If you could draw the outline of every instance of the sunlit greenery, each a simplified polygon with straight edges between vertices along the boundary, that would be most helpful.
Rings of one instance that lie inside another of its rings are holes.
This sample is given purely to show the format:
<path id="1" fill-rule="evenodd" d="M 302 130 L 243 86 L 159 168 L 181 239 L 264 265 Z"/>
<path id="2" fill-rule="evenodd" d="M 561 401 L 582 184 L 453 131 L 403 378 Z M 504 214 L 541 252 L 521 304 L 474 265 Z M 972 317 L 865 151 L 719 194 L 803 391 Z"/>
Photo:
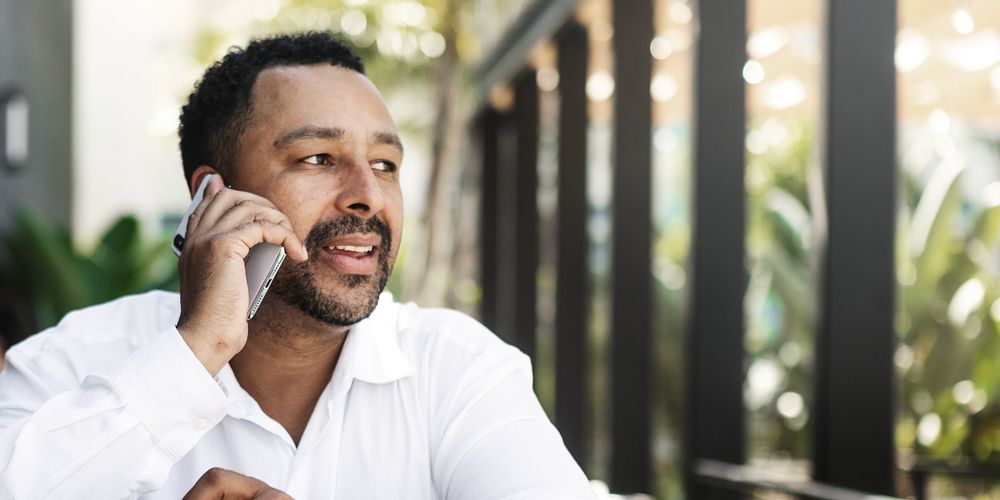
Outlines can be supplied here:
<path id="1" fill-rule="evenodd" d="M 815 328 L 816 278 L 813 249 L 815 242 L 812 208 L 817 201 L 811 198 L 808 183 L 810 167 L 815 167 L 815 142 L 811 126 L 770 118 L 749 128 L 746 174 L 748 220 L 747 245 L 749 281 L 745 299 L 747 364 L 748 368 L 745 401 L 749 412 L 750 456 L 764 458 L 778 451 L 803 459 L 808 457 L 809 404 L 812 392 L 812 348 Z"/>
<path id="2" fill-rule="evenodd" d="M 981 177 L 975 169 L 982 168 L 981 155 L 1000 150 L 998 137 L 974 132 L 956 137 L 965 154 L 920 146 L 934 143 L 927 131 L 912 131 L 904 136 L 906 149 L 918 151 L 904 159 L 904 201 L 897 255 L 901 297 L 897 326 L 903 340 L 895 360 L 902 377 L 902 412 L 896 441 L 923 457 L 968 459 L 993 462 L 1000 460 L 1000 336 L 1000 269 L 997 258 L 1000 247 L 1000 184 L 982 185 L 968 181 Z"/>
<path id="3" fill-rule="evenodd" d="M 1000 141 L 994 135 L 975 130 L 953 137 L 963 154 L 955 154 L 956 147 L 935 149 L 933 133 L 917 127 L 903 134 L 897 248 L 898 304 L 896 327 L 900 343 L 894 360 L 901 376 L 901 404 L 896 438 L 903 455 L 903 464 L 940 459 L 951 463 L 996 462 L 1000 457 L 1000 330 L 1000 184 L 983 185 L 972 180 L 984 178 L 983 169 L 1000 155 Z M 816 292 L 812 207 L 819 201 L 810 198 L 809 173 L 815 165 L 814 139 L 808 126 L 771 120 L 749 127 L 747 177 L 749 287 L 746 295 L 748 371 L 746 401 L 750 415 L 751 455 L 766 457 L 770 452 L 790 453 L 791 457 L 808 458 L 809 403 L 812 391 L 812 353 Z M 782 409 L 781 397 L 789 398 Z"/>
<path id="4" fill-rule="evenodd" d="M 683 405 L 685 354 L 684 333 L 686 310 L 686 267 L 690 246 L 689 202 L 688 191 L 690 184 L 690 152 L 688 147 L 690 136 L 690 124 L 681 122 L 658 130 L 655 135 L 661 139 L 656 151 L 655 179 L 653 271 L 654 283 L 654 376 L 651 384 L 653 393 L 653 447 L 654 461 L 657 472 L 656 498 L 683 498 L 681 460 Z M 663 143 L 669 144 L 670 148 L 664 148 Z"/>
<path id="5" fill-rule="evenodd" d="M 424 76 L 435 60 L 447 51 L 445 35 L 468 23 L 455 23 L 461 13 L 449 11 L 447 7 L 454 6 L 445 0 L 379 0 L 347 2 L 331 0 L 284 0 L 270 3 L 271 7 L 259 15 L 246 18 L 236 26 L 227 19 L 205 21 L 196 44 L 195 57 L 203 64 L 209 64 L 218 58 L 221 52 L 234 44 L 243 45 L 247 36 L 265 36 L 272 33 L 297 32 L 314 30 L 332 32 L 352 42 L 364 60 L 373 80 L 382 85 L 392 85 L 408 78 Z M 461 44 L 456 47 L 461 55 L 470 50 Z"/>

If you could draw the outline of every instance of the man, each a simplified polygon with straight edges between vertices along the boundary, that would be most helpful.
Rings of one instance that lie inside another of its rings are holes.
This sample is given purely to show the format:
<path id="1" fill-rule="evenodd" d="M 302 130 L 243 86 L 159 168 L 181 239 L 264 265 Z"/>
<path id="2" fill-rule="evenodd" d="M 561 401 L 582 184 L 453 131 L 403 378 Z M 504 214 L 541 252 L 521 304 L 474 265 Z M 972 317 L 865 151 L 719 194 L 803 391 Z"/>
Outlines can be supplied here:
<path id="1" fill-rule="evenodd" d="M 181 117 L 180 141 L 186 179 L 192 191 L 209 172 L 217 174 L 190 220 L 180 261 L 181 295 L 158 292 L 125 298 L 67 315 L 59 325 L 10 349 L 7 368 L 0 376 L 0 497 L 5 498 L 333 498 L 591 498 L 587 482 L 532 394 L 529 359 L 461 313 L 397 304 L 383 290 L 398 250 L 403 217 L 399 178 L 403 149 L 383 101 L 351 48 L 325 34 L 311 34 L 257 40 L 212 66 L 191 95 Z M 261 241 L 283 246 L 289 256 L 255 317 L 247 322 L 248 299 L 243 257 Z"/>

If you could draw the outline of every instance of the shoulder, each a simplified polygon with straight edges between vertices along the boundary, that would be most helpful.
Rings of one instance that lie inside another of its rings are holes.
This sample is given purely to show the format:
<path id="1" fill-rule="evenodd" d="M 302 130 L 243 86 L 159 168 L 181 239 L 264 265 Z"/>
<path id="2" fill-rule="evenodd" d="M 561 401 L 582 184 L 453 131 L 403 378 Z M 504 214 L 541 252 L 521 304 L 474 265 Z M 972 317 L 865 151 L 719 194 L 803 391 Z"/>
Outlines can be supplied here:
<path id="1" fill-rule="evenodd" d="M 175 324 L 179 311 L 179 297 L 176 293 L 161 291 L 152 291 L 146 293 L 122 297 L 109 302 L 77 310 L 68 314 L 56 325 L 30 337 L 14 346 L 7 353 L 8 357 L 23 357 L 33 358 L 46 353 L 55 353 L 68 348 L 79 349 L 97 345 L 121 344 L 134 346 L 146 343 L 154 336 Z"/>
<path id="2" fill-rule="evenodd" d="M 424 308 L 411 303 L 400 305 L 399 314 L 399 334 L 401 343 L 405 348 L 428 351 L 445 350 L 470 357 L 506 357 L 519 352 L 516 348 L 506 343 L 477 320 L 460 311 L 443 308 Z"/>
<path id="3" fill-rule="evenodd" d="M 477 320 L 464 313 L 455 310 L 442 308 L 425 308 L 410 303 L 399 306 L 399 323 L 397 331 L 401 350 L 410 362 L 417 378 L 425 380 L 435 392 L 447 391 L 463 385 L 470 380 L 484 377 L 505 377 L 518 370 L 526 370 L 530 375 L 530 361 L 521 351 L 505 342 Z"/>

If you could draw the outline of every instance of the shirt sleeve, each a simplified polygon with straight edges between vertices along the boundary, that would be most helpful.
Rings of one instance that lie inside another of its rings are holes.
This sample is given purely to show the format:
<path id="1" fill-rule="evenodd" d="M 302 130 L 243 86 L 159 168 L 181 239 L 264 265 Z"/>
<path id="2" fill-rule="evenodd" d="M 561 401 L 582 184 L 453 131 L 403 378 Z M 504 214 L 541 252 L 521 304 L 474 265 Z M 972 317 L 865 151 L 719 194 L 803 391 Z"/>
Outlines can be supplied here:
<path id="1" fill-rule="evenodd" d="M 433 462 L 435 482 L 440 497 L 449 500 L 480 499 L 596 499 L 584 474 L 567 450 L 558 432 L 548 419 L 533 392 L 530 360 L 522 353 L 516 352 L 499 363 L 476 374 L 463 386 L 459 387 L 442 421 L 445 425 Z"/>
<path id="2" fill-rule="evenodd" d="M 175 329 L 162 333 L 108 370 L 88 374 L 75 386 L 70 384 L 64 367 L 46 366 L 45 356 L 14 350 L 8 353 L 7 365 L 0 375 L 0 499 L 133 498 L 161 487 L 172 465 L 191 449 L 226 413 L 227 398 L 219 385 L 202 366 Z"/>

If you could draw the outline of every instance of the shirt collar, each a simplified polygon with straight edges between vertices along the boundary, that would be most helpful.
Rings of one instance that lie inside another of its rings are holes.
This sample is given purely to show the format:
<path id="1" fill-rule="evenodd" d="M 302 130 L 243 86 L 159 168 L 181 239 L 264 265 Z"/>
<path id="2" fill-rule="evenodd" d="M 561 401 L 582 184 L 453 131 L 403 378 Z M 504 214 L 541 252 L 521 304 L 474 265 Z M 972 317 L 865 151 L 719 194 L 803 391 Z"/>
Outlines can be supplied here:
<path id="1" fill-rule="evenodd" d="M 348 334 L 335 371 L 341 372 L 345 380 L 355 379 L 374 384 L 388 383 L 412 375 L 411 365 L 399 346 L 398 330 L 399 304 L 395 303 L 391 293 L 383 292 L 380 296 L 378 305 L 369 317 L 354 325 Z"/>
<path id="2" fill-rule="evenodd" d="M 374 384 L 384 384 L 412 375 L 412 367 L 399 346 L 398 329 L 399 304 L 395 302 L 391 292 L 385 291 L 380 295 L 378 304 L 370 316 L 354 325 L 349 332 L 344 343 L 333 378 L 349 382 L 354 379 Z M 230 365 L 227 363 L 215 378 L 229 397 L 234 400 L 252 400 L 251 396 L 240 386 Z"/>

